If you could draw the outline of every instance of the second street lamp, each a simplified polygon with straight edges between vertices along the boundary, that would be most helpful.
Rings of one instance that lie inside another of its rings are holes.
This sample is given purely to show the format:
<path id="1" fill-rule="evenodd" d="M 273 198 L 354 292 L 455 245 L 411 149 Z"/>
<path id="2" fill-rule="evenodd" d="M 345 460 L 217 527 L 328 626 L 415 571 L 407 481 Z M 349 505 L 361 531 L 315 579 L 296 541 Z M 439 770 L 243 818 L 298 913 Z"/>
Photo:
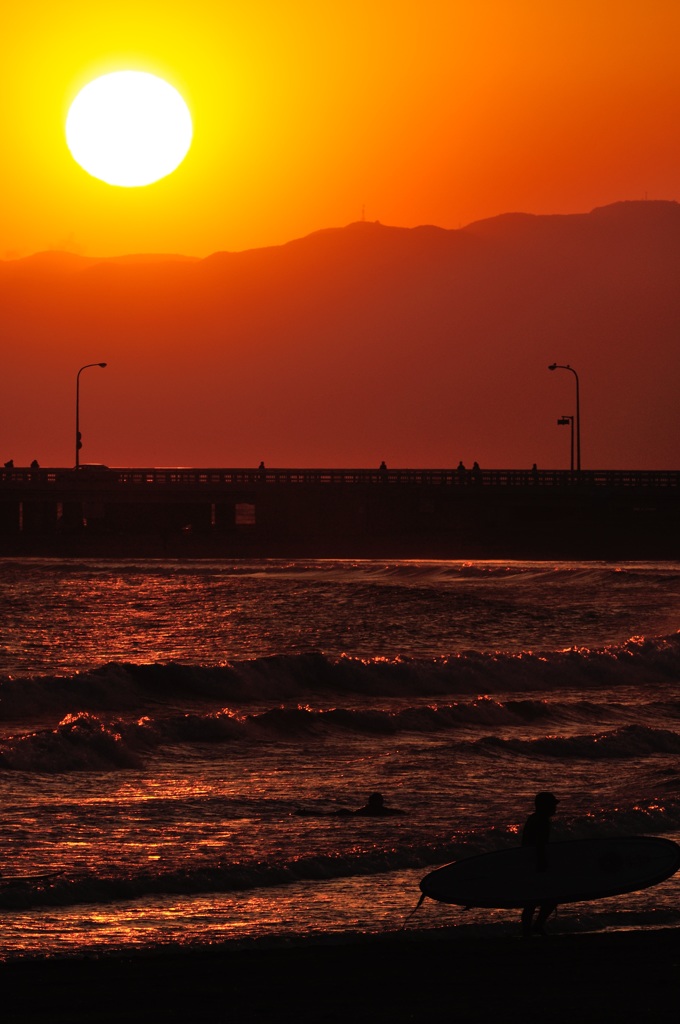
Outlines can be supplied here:
<path id="1" fill-rule="evenodd" d="M 76 416 L 75 439 L 75 469 L 79 471 L 80 465 L 80 450 L 82 446 L 82 438 L 80 430 L 79 417 L 79 399 L 80 375 L 86 368 L 95 367 L 105 368 L 108 364 L 105 362 L 86 364 L 78 370 L 76 380 Z"/>
<path id="2" fill-rule="evenodd" d="M 576 412 L 575 416 L 576 432 L 576 464 L 577 472 L 581 472 L 581 457 L 580 434 L 580 409 L 579 386 L 579 378 L 577 372 L 568 364 L 560 364 L 554 363 L 549 365 L 548 369 L 552 371 L 556 369 L 564 369 L 569 371 L 574 375 L 576 387 Z"/>

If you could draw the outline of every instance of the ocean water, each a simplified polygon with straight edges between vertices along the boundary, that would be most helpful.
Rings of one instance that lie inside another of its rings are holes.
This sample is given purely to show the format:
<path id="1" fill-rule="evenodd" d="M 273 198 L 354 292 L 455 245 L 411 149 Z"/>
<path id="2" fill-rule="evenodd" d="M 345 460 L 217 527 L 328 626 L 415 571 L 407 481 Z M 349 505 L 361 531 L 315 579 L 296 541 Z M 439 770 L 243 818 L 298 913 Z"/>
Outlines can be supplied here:
<path id="1" fill-rule="evenodd" d="M 464 910 L 427 901 L 415 912 L 424 873 L 458 857 L 515 844 L 536 790 L 552 789 L 561 800 L 553 828 L 554 839 L 645 834 L 680 840 L 680 563 L 662 563 L 0 560 L 0 870 L 5 877 L 59 870 L 51 879 L 0 883 L 1 957 L 61 955 L 223 942 L 337 941 L 353 934 L 435 929 L 517 934 L 516 912 Z M 677 925 L 680 921 L 680 875 L 643 892 L 561 908 L 554 929 L 562 931 Z M 374 790 L 405 814 L 385 819 L 350 815 Z"/>

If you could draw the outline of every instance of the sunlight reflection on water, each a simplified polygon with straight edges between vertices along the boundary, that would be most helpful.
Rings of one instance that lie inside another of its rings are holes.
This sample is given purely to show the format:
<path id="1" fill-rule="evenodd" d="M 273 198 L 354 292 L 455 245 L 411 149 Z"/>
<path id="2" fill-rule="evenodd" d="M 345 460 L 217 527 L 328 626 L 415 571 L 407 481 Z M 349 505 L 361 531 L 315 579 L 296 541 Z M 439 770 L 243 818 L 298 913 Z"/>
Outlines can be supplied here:
<path id="1" fill-rule="evenodd" d="M 398 931 L 417 902 L 423 870 L 401 870 L 437 858 L 515 843 L 532 794 L 546 786 L 561 788 L 556 834 L 662 830 L 677 828 L 677 639 L 623 647 L 600 658 L 573 649 L 643 633 L 650 622 L 656 636 L 680 610 L 680 574 L 675 567 L 640 567 L 630 572 L 599 567 L 351 563 L 296 565 L 29 563 L 4 568 L 0 600 L 7 662 L 17 665 L 17 680 L 2 685 L 1 790 L 4 874 L 43 870 L 50 862 L 66 869 L 49 905 L 31 907 L 31 894 L 7 895 L 2 915 L 4 955 L 67 953 L 185 944 Z M 678 887 L 672 880 L 653 891 L 560 911 L 559 929 L 662 923 L 678 910 Z M 514 913 L 452 909 L 427 902 L 408 924 L 409 929 L 517 929 Z M 380 822 L 340 815 L 379 787 L 406 815 Z M 277 656 L 230 676 L 226 694 L 218 664 L 265 655 Z M 330 659 L 278 656 L 322 647 L 338 657 L 329 681 Z M 531 646 L 567 648 L 565 657 L 516 655 Z M 429 652 L 456 662 L 451 671 L 430 675 Z M 141 670 L 114 664 L 90 674 L 93 667 L 116 661 L 152 661 Z M 172 659 L 198 666 L 187 671 L 165 663 Z M 485 645 L 513 655 L 480 655 Z"/>
<path id="2" fill-rule="evenodd" d="M 3 913 L 3 959 L 33 955 L 81 955 L 88 952 L 131 951 L 171 945 L 188 946 L 232 942 L 271 941 L 339 938 L 349 939 L 356 934 L 396 933 L 404 928 L 414 932 L 451 930 L 452 937 L 459 933 L 516 935 L 519 930 L 516 910 L 468 910 L 427 900 L 417 909 L 422 871 L 406 871 L 387 875 L 294 884 L 253 892 L 188 896 L 157 896 L 117 904 L 60 908 L 59 913 L 46 909 Z M 650 890 L 588 904 L 574 904 L 562 907 L 550 926 L 557 933 L 636 927 L 680 926 L 676 884 L 672 879 Z"/>

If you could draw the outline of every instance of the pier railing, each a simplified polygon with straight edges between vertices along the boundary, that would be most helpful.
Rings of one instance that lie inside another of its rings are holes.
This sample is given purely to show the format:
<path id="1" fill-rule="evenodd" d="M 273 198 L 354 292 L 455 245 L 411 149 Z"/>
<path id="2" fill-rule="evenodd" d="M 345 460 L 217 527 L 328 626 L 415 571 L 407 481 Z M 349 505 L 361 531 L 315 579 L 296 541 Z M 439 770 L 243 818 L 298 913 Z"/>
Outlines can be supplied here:
<path id="1" fill-rule="evenodd" d="M 179 468 L 116 468 L 83 466 L 78 470 L 67 468 L 6 467 L 0 469 L 0 487 L 7 490 L 50 487 L 56 485 L 63 487 L 98 484 L 106 488 L 185 489 L 248 487 L 342 486 L 371 486 L 464 488 L 471 487 L 494 488 L 552 488 L 670 490 L 680 489 L 680 471 L 634 470 L 583 470 L 579 472 L 566 470 L 498 469 L 403 469 Z"/>

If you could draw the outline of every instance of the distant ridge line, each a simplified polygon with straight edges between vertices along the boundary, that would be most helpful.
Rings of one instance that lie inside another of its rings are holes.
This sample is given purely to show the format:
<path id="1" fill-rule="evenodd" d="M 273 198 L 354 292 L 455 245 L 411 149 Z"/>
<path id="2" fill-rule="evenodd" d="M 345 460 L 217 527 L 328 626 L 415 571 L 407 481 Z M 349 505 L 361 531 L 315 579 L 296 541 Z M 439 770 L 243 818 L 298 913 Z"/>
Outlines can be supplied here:
<path id="1" fill-rule="evenodd" d="M 250 246 L 237 250 L 218 249 L 203 256 L 195 256 L 178 253 L 132 253 L 104 256 L 91 256 L 58 249 L 42 250 L 32 254 L 0 260 L 0 266 L 32 265 L 53 263 L 63 269 L 70 263 L 70 269 L 78 269 L 77 264 L 82 266 L 96 263 L 115 264 L 178 262 L 198 263 L 216 256 L 236 256 L 244 254 L 279 249 L 329 234 L 338 234 L 346 231 L 371 233 L 380 230 L 390 232 L 416 233 L 425 230 L 440 232 L 453 235 L 471 233 L 481 228 L 520 222 L 533 223 L 575 220 L 587 218 L 604 218 L 618 214 L 637 216 L 643 207 L 647 218 L 653 210 L 666 213 L 674 207 L 680 214 L 680 202 L 673 199 L 637 199 L 633 200 L 621 200 L 595 207 L 589 211 L 566 213 L 534 213 L 522 211 L 508 211 L 489 217 L 476 220 L 455 228 L 428 223 L 410 226 L 387 225 L 377 220 L 373 221 L 361 219 L 344 225 L 319 228 L 305 235 L 270 245 Z"/>

